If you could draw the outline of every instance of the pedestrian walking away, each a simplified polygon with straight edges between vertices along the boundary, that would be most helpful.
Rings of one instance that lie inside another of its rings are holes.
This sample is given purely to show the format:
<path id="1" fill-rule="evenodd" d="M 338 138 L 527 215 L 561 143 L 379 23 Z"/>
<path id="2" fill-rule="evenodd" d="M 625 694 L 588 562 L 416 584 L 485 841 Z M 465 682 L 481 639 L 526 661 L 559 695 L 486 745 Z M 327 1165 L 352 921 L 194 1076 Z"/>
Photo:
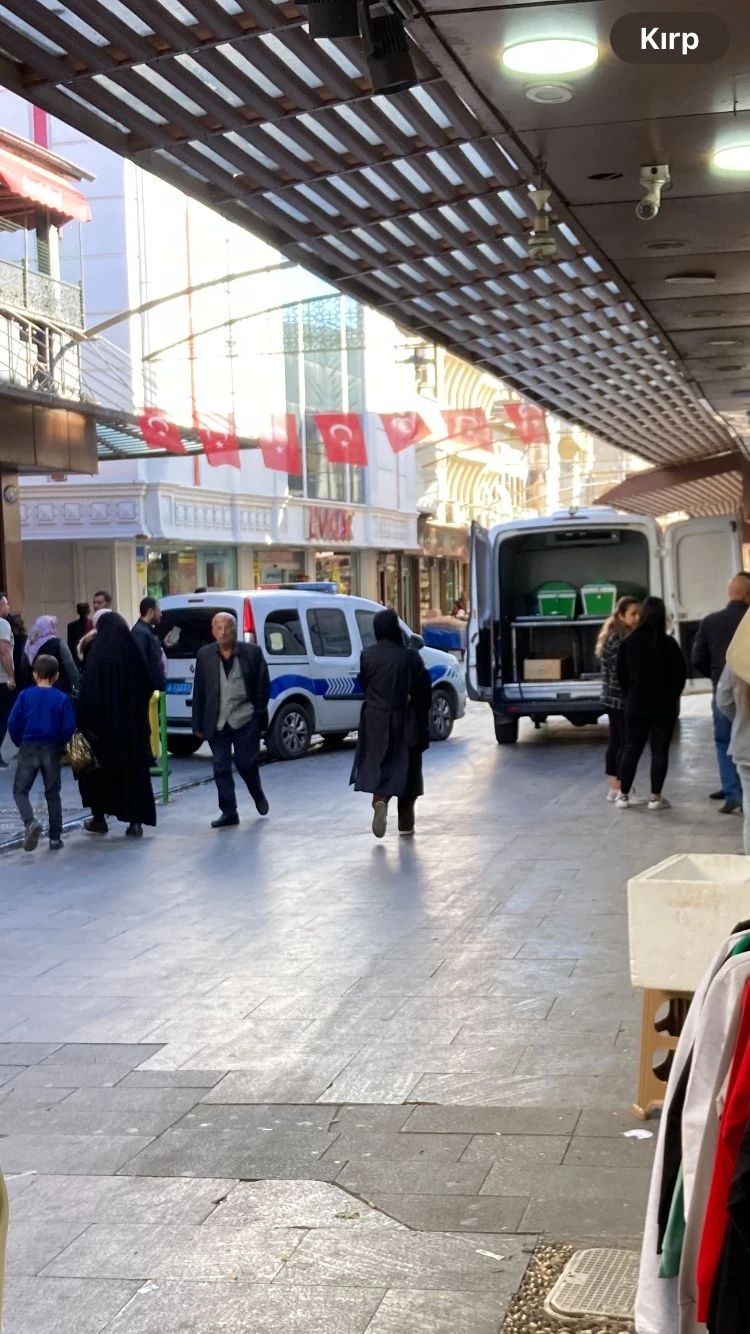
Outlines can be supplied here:
<path id="1" fill-rule="evenodd" d="M 618 652 L 622 641 L 638 624 L 640 612 L 640 600 L 626 595 L 618 600 L 614 612 L 605 622 L 597 639 L 596 654 L 601 663 L 602 673 L 602 703 L 609 717 L 609 739 L 605 763 L 605 772 L 609 782 L 607 800 L 615 802 L 620 791 L 620 774 L 625 742 L 625 701 L 620 686 L 617 671 Z"/>
<path id="2" fill-rule="evenodd" d="M 13 637 L 13 659 L 14 675 L 17 683 L 22 679 L 24 672 L 24 652 L 25 646 L 28 641 L 28 632 L 23 617 L 20 613 L 11 613 L 7 616 Z"/>
<path id="3" fill-rule="evenodd" d="M 10 610 L 7 596 L 0 591 L 0 752 L 6 735 L 8 721 L 14 701 L 16 688 L 16 681 L 14 665 L 14 638 L 9 619 Z M 0 769 L 8 768 L 7 762 L 3 760 L 0 753 Z"/>
<path id="4" fill-rule="evenodd" d="M 668 769 L 669 751 L 679 711 L 679 700 L 685 685 L 687 672 L 684 656 L 675 639 L 667 634 L 665 605 L 661 598 L 648 597 L 642 605 L 639 625 L 620 645 L 617 665 L 619 685 L 625 700 L 625 741 L 620 777 L 621 790 L 616 802 L 618 809 L 627 809 L 631 803 L 632 787 L 639 761 L 648 741 L 651 748 L 651 794 L 648 804 L 649 811 L 668 809 L 669 803 L 662 793 Z"/>
<path id="5" fill-rule="evenodd" d="M 193 696 L 193 730 L 196 736 L 209 742 L 213 758 L 213 769 L 221 815 L 211 823 L 212 829 L 236 826 L 239 822 L 232 758 L 261 816 L 268 815 L 269 805 L 262 786 L 258 764 L 261 739 L 268 727 L 268 706 L 270 695 L 270 678 L 263 651 L 256 645 L 238 641 L 237 622 L 231 613 L 219 613 L 212 620 L 212 632 L 216 643 L 202 647 L 197 656 Z"/>
<path id="6" fill-rule="evenodd" d="M 77 619 L 67 624 L 67 643 L 72 655 L 76 657 L 80 641 L 85 635 L 89 634 L 94 627 L 91 617 L 91 608 L 89 602 L 80 602 L 76 604 Z"/>
<path id="7" fill-rule="evenodd" d="M 80 682 L 80 672 L 74 660 L 68 645 L 59 635 L 57 617 L 48 615 L 40 617 L 34 622 L 28 635 L 24 649 L 21 675 L 17 678 L 20 689 L 31 682 L 35 660 L 40 653 L 53 657 L 58 665 L 58 679 L 56 688 L 68 695 L 75 693 Z"/>
<path id="8" fill-rule="evenodd" d="M 741 784 L 744 816 L 743 834 L 745 855 L 750 855 L 750 686 L 738 677 L 727 664 L 724 669 L 717 685 L 715 700 L 717 707 L 728 721 L 730 730 L 729 753 L 736 767 Z"/>
<path id="9" fill-rule="evenodd" d="M 158 601 L 151 597 L 145 597 L 140 604 L 140 618 L 135 624 L 132 631 L 133 638 L 144 658 L 153 691 L 165 691 L 166 679 L 157 627 L 161 620 L 161 611 Z"/>
<path id="10" fill-rule="evenodd" d="M 43 829 L 36 817 L 29 795 L 38 774 L 42 774 L 49 819 L 49 844 L 52 851 L 62 847 L 61 750 L 75 731 L 76 719 L 69 696 L 57 687 L 59 671 L 57 659 L 48 653 L 36 655 L 33 671 L 33 684 L 19 693 L 10 715 L 8 729 L 12 739 L 19 748 L 13 791 L 15 801 L 25 828 L 24 850 L 35 851 Z"/>
<path id="11" fill-rule="evenodd" d="M 107 834 L 107 815 L 127 824 L 126 836 L 142 838 L 143 825 L 156 826 L 155 801 L 150 777 L 151 751 L 148 709 L 152 691 L 145 663 L 125 619 L 113 611 L 98 613 L 96 631 L 82 677 L 76 710 L 78 726 L 90 743 L 98 767 L 81 775 L 78 781 L 83 805 L 91 809 L 92 817 L 84 822 L 84 829 L 93 834 Z"/>
<path id="12" fill-rule="evenodd" d="M 740 573 L 730 581 L 728 588 L 728 602 L 725 608 L 709 615 L 700 623 L 692 648 L 691 662 L 694 673 L 711 679 L 713 688 L 712 708 L 715 744 L 720 781 L 720 789 L 710 795 L 713 800 L 723 800 L 721 814 L 740 814 L 742 805 L 742 789 L 737 769 L 728 752 L 731 732 L 730 721 L 718 706 L 716 697 L 717 687 L 725 666 L 727 651 L 736 631 L 750 604 L 750 574 Z"/>
<path id="13" fill-rule="evenodd" d="M 408 837 L 415 832 L 415 802 L 423 793 L 422 755 L 429 745 L 429 716 L 431 700 L 431 680 L 419 652 L 406 646 L 398 616 L 391 608 L 375 615 L 373 626 L 376 642 L 362 652 L 359 677 L 364 697 L 360 718 L 356 752 L 350 781 L 356 791 L 373 794 L 373 814 L 372 829 L 376 838 L 383 838 L 386 832 L 389 801 L 397 798 L 399 833 Z"/>

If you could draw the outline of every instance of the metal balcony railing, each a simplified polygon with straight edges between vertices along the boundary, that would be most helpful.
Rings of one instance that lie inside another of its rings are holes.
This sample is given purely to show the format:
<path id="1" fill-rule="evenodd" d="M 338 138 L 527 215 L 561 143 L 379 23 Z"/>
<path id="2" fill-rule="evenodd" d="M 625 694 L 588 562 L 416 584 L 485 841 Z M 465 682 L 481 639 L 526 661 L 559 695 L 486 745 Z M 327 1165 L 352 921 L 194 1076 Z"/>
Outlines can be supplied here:
<path id="1" fill-rule="evenodd" d="M 50 321 L 56 325 L 76 329 L 84 329 L 84 316 L 82 292 L 80 287 L 31 270 L 27 265 L 0 259 L 0 306 L 9 306 L 20 312 L 33 318 Z"/>

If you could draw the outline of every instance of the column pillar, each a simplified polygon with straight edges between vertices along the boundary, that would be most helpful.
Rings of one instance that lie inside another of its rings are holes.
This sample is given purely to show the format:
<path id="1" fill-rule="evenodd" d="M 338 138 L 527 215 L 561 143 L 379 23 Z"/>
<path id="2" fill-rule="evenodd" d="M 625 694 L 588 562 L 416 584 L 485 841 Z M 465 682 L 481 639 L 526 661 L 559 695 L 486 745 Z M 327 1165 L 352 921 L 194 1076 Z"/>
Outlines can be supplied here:
<path id="1" fill-rule="evenodd" d="M 0 466 L 0 590 L 7 593 L 12 609 L 22 611 L 24 599 L 19 489 L 17 472 L 7 467 Z"/>

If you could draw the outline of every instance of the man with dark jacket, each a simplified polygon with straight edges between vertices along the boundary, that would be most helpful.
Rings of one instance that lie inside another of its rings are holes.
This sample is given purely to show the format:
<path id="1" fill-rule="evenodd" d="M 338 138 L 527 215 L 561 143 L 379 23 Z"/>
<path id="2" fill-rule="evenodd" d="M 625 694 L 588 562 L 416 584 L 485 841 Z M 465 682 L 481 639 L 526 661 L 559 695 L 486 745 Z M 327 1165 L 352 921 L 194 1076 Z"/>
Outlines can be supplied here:
<path id="1" fill-rule="evenodd" d="M 153 691 L 164 691 L 166 684 L 166 676 L 162 654 L 156 628 L 161 619 L 161 610 L 158 601 L 151 597 L 145 597 L 140 604 L 140 618 L 133 627 L 132 634 L 135 641 L 144 658 Z"/>
<path id="2" fill-rule="evenodd" d="M 195 735 L 208 741 L 213 754 L 213 767 L 221 814 L 212 824 L 212 829 L 237 825 L 239 821 L 231 756 L 261 816 L 268 815 L 269 805 L 261 784 L 258 763 L 261 738 L 267 727 L 270 680 L 267 664 L 260 648 L 255 645 L 238 641 L 236 619 L 229 613 L 218 613 L 212 621 L 212 633 L 217 643 L 201 648 L 197 656 L 193 696 L 193 730 Z"/>
<path id="3" fill-rule="evenodd" d="M 695 673 L 711 679 L 714 693 L 712 704 L 715 746 L 722 789 L 711 795 L 714 800 L 724 800 L 721 814 L 740 814 L 742 810 L 742 789 L 735 765 L 728 753 L 731 734 L 731 722 L 717 707 L 715 698 L 717 686 L 725 666 L 727 651 L 736 631 L 750 605 L 750 574 L 740 573 L 731 580 L 728 587 L 728 604 L 723 610 L 707 615 L 700 624 L 692 648 L 692 666 Z"/>

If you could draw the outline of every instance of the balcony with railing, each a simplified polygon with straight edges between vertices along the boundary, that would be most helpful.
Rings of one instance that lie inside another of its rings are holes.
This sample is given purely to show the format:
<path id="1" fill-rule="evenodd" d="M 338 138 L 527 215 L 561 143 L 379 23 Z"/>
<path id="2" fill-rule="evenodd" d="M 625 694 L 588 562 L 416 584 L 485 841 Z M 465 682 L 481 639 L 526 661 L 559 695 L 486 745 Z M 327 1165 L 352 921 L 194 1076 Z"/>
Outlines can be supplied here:
<path id="1" fill-rule="evenodd" d="M 84 313 L 81 287 L 33 270 L 26 264 L 0 259 L 0 308 L 43 321 L 48 321 L 56 327 L 67 330 L 81 330 L 84 326 Z"/>

